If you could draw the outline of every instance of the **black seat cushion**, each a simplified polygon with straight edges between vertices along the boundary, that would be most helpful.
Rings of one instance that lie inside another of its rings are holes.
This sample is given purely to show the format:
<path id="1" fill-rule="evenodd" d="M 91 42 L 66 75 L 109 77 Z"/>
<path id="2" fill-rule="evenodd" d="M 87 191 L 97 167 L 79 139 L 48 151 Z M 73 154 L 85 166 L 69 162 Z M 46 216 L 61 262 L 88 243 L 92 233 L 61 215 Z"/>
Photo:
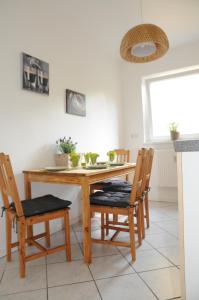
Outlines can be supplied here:
<path id="1" fill-rule="evenodd" d="M 49 194 L 50 195 L 46 195 L 39 197 L 31 199 L 29 199 L 21 201 L 22 206 L 25 218 L 26 217 L 35 216 L 35 215 L 39 215 L 50 212 L 60 210 L 65 208 L 69 208 L 70 204 L 71 206 L 71 201 L 65 200 L 63 200 L 59 198 Z M 11 208 L 12 206 L 15 210 L 15 206 L 13 202 L 11 205 Z"/>
<path id="2" fill-rule="evenodd" d="M 93 185 L 98 185 L 106 187 L 118 185 L 122 185 L 125 184 L 130 185 L 130 183 L 128 181 L 119 179 L 106 179 L 108 180 L 98 182 Z"/>
<path id="3" fill-rule="evenodd" d="M 90 196 L 90 201 L 91 205 L 99 205 L 115 207 L 120 207 L 124 208 L 129 207 L 129 195 L 128 193 L 124 193 L 116 192 L 118 193 L 113 192 L 109 192 L 97 191 Z"/>
<path id="4" fill-rule="evenodd" d="M 117 181 L 115 180 L 112 184 L 104 186 L 103 189 L 104 191 L 108 192 L 110 191 L 115 192 L 130 193 L 131 191 L 132 186 L 129 182 L 125 181 L 121 181 L 117 180 Z"/>

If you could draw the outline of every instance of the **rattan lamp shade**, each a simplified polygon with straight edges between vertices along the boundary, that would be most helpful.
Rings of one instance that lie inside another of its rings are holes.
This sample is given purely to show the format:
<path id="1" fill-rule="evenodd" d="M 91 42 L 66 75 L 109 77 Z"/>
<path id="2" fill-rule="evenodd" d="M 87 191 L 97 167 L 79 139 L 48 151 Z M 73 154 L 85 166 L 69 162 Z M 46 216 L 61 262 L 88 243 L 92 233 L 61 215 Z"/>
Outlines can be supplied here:
<path id="1" fill-rule="evenodd" d="M 143 63 L 152 61 L 157 59 L 164 55 L 168 50 L 169 48 L 169 42 L 167 37 L 164 31 L 159 27 L 155 25 L 151 24 L 143 24 L 136 26 L 129 30 L 125 35 L 122 40 L 120 48 L 120 53 L 122 58 L 130 62 L 139 63 Z M 150 44 L 150 43 L 154 45 L 154 51 L 152 54 L 144 56 L 136 56 L 133 52 L 132 54 L 132 49 L 138 45 Z"/>

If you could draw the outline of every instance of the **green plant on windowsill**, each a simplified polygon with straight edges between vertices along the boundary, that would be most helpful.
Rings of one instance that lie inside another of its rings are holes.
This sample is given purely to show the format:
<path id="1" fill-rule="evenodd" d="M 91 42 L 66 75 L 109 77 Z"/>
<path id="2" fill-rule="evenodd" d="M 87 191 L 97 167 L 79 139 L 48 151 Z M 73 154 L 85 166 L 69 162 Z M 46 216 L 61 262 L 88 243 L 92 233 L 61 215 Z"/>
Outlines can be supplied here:
<path id="1" fill-rule="evenodd" d="M 170 132 L 171 140 L 173 140 L 173 141 L 178 139 L 180 134 L 178 130 L 178 124 L 174 122 L 173 122 L 169 124 L 169 128 Z"/>
<path id="2" fill-rule="evenodd" d="M 109 158 L 109 162 L 111 162 L 111 163 L 115 160 L 116 154 L 117 153 L 113 150 L 109 151 L 108 150 L 107 154 Z"/>

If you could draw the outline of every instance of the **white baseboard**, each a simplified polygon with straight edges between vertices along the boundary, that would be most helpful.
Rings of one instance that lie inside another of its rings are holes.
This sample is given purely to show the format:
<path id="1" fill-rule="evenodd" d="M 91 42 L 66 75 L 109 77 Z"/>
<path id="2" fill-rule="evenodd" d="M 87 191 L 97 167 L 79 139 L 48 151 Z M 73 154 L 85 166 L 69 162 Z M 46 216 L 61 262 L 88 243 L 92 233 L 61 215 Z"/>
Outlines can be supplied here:
<path id="1" fill-rule="evenodd" d="M 177 194 L 177 187 L 152 187 L 150 192 L 149 194 L 150 200 L 155 201 L 161 201 L 172 202 L 176 202 L 178 201 Z"/>

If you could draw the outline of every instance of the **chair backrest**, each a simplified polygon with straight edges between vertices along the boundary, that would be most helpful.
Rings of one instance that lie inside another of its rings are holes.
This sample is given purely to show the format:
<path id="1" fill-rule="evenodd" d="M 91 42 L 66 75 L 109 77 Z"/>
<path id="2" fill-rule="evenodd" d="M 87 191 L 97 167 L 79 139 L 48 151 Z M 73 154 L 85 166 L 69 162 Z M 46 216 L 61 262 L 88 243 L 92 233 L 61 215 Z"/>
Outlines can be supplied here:
<path id="1" fill-rule="evenodd" d="M 117 158 L 117 162 L 120 163 L 126 162 L 130 162 L 130 150 L 122 149 L 115 149 L 114 151 L 116 152 Z"/>
<path id="2" fill-rule="evenodd" d="M 149 148 L 148 153 L 149 158 L 148 159 L 148 166 L 146 174 L 146 176 L 145 189 L 148 190 L 150 182 L 151 175 L 153 162 L 154 153 L 154 149 L 153 148 Z"/>
<path id="3" fill-rule="evenodd" d="M 7 210 L 10 206 L 9 198 L 10 199 L 11 198 L 15 205 L 16 212 L 18 217 L 24 216 L 23 215 L 23 211 L 20 199 L 18 192 L 16 183 L 12 168 L 10 161 L 9 156 L 4 154 L 5 153 L 0 153 L 0 187 L 2 195 L 4 206 Z"/>
<path id="4" fill-rule="evenodd" d="M 137 155 L 135 172 L 133 181 L 132 188 L 130 196 L 130 201 L 129 199 L 130 205 L 133 205 L 136 200 L 137 199 L 142 197 L 142 188 L 143 174 L 142 170 L 143 170 L 144 161 L 146 153 L 146 150 L 144 149 L 142 149 L 138 151 L 138 155 Z"/>
<path id="5" fill-rule="evenodd" d="M 141 172 L 142 180 L 142 185 L 141 189 L 142 191 L 142 195 L 145 192 L 146 186 L 148 179 L 149 170 L 150 160 L 150 149 L 142 148 L 143 154 L 142 168 Z"/>

